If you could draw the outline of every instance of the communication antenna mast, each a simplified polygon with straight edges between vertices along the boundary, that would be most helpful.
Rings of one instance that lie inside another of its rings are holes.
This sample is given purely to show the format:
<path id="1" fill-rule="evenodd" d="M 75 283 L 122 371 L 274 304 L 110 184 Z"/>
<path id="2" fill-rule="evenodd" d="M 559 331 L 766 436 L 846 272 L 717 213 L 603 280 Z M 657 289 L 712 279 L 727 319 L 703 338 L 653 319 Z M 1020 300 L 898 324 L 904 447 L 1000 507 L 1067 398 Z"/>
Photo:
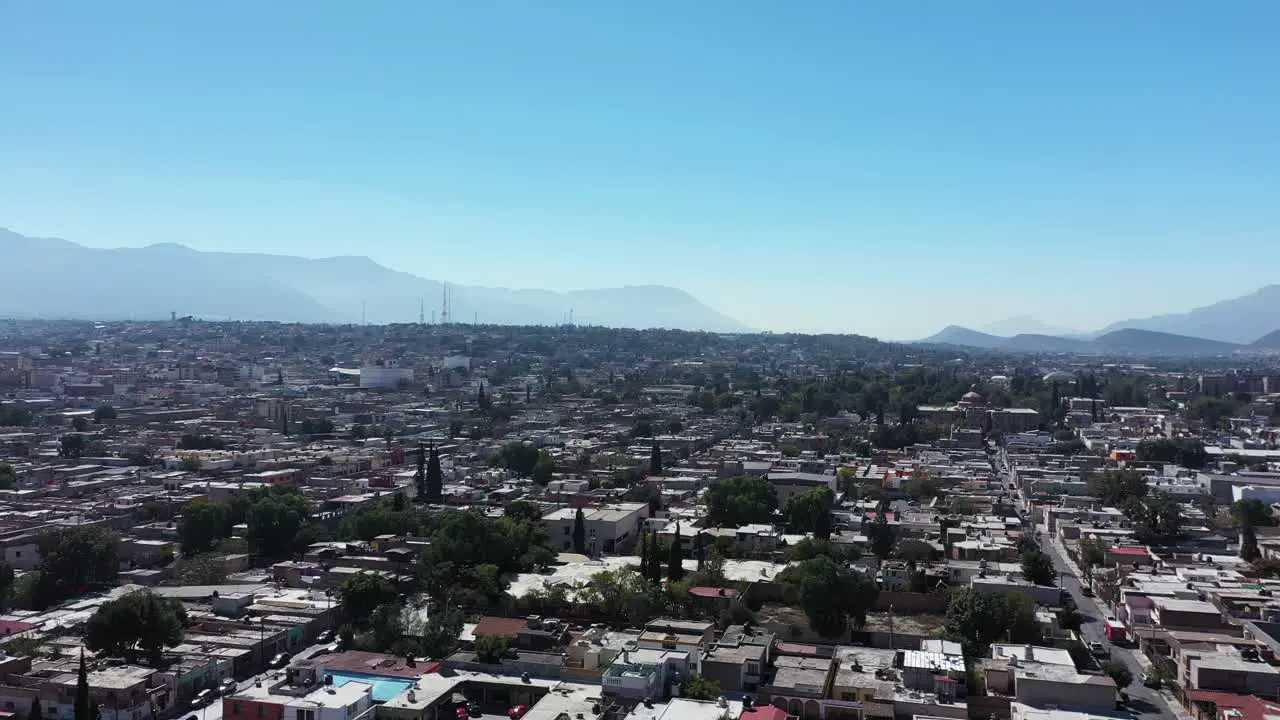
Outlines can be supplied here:
<path id="1" fill-rule="evenodd" d="M 444 283 L 442 286 L 442 305 L 440 317 L 440 321 L 442 325 L 447 325 L 450 321 L 450 299 L 451 293 L 448 284 Z"/>

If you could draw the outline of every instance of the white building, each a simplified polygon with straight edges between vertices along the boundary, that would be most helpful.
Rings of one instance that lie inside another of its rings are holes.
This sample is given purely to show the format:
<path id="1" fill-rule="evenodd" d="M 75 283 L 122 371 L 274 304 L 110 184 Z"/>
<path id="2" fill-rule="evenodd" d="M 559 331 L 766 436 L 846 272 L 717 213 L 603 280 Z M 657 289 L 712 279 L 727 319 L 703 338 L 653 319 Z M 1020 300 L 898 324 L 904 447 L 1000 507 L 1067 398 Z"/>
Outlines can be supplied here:
<path id="1" fill-rule="evenodd" d="M 363 366 L 359 369 L 359 387 L 369 389 L 395 389 L 404 384 L 412 382 L 414 378 L 413 369 L 397 367 L 394 361 L 380 359 Z"/>
<path id="2" fill-rule="evenodd" d="M 284 706 L 282 720 L 354 720 L 369 711 L 372 706 L 372 684 L 352 681 L 339 686 L 333 685 L 326 685 L 303 697 L 292 700 Z"/>

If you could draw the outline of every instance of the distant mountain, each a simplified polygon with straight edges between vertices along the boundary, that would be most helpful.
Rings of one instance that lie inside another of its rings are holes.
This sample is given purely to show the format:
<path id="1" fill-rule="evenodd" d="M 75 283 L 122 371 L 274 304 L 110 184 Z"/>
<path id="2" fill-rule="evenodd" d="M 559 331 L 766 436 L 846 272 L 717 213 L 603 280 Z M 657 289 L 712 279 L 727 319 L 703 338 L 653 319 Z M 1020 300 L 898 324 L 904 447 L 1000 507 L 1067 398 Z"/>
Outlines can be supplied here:
<path id="1" fill-rule="evenodd" d="M 1065 337 L 1077 336 L 1081 334 L 1079 330 L 1052 326 L 1044 323 L 1029 315 L 1019 315 L 995 322 L 979 328 L 980 331 L 988 334 L 1005 337 L 1028 334 L 1033 335 Z"/>
<path id="2" fill-rule="evenodd" d="M 22 317 L 117 319 L 166 319 L 171 312 L 199 317 L 312 322 L 415 322 L 422 302 L 428 319 L 441 304 L 443 283 L 379 264 L 366 257 L 349 256 L 315 259 L 263 254 L 203 252 L 172 243 L 136 248 L 102 249 L 84 247 L 64 240 L 29 238 L 0 228 L 0 249 L 9 271 L 0 287 L 0 316 Z M 572 310 L 575 323 L 632 328 L 658 327 L 742 332 L 748 328 L 676 288 L 650 285 L 562 292 L 451 285 L 451 321 L 502 324 L 555 324 L 565 322 Z"/>
<path id="3" fill-rule="evenodd" d="M 1249 345 L 1250 349 L 1266 351 L 1280 351 L 1280 330 L 1276 330 L 1258 339 Z"/>
<path id="4" fill-rule="evenodd" d="M 1159 315 L 1147 318 L 1126 320 L 1104 328 L 1103 333 L 1126 328 L 1136 328 L 1242 344 L 1247 344 L 1280 327 L 1280 285 L 1270 285 L 1243 296 L 1222 301 L 1186 312 Z"/>
<path id="5" fill-rule="evenodd" d="M 1060 353 L 1188 356 L 1226 354 L 1242 349 L 1240 345 L 1213 340 L 1137 329 L 1126 329 L 1109 332 L 1091 340 L 1034 334 L 1022 334 L 1011 337 L 1000 337 L 957 326 L 949 326 L 921 343 L 960 346 L 982 349 L 1035 353 Z M 1280 344 L 1280 331 L 1276 340 Z"/>
<path id="6" fill-rule="evenodd" d="M 954 325 L 949 325 L 934 335 L 918 342 L 925 344 L 950 345 L 979 348 L 995 349 L 1004 347 L 1010 338 L 993 335 Z"/>

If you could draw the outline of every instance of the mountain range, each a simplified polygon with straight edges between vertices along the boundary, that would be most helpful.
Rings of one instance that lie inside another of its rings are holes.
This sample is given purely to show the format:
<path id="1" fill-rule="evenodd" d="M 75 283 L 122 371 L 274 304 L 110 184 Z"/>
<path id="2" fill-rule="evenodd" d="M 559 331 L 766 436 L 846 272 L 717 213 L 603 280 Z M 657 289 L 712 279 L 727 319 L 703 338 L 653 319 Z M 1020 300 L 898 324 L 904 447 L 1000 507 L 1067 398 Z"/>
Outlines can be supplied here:
<path id="1" fill-rule="evenodd" d="M 0 285 L 0 316 L 78 319 L 166 319 L 173 313 L 211 319 L 266 320 L 329 323 L 370 322 L 374 323 L 417 322 L 421 305 L 427 317 L 441 308 L 444 283 L 380 264 L 366 257 L 348 256 L 314 259 L 270 254 L 207 252 L 167 243 L 137 248 L 98 249 L 55 238 L 31 238 L 0 228 L 0 253 L 9 271 Z M 664 286 L 646 285 L 558 292 L 449 284 L 451 321 L 496 324 L 559 324 L 571 317 L 578 324 L 636 328 L 670 328 L 733 332 L 747 331 L 741 323 L 705 305 L 686 291 Z"/>
<path id="2" fill-rule="evenodd" d="M 1212 339 L 1134 328 L 1123 328 L 1107 332 L 1092 338 L 1074 338 L 1035 334 L 1021 334 L 1008 337 L 985 333 L 957 326 L 949 326 L 921 343 L 1018 352 L 1187 356 L 1219 355 L 1242 351 L 1265 352 L 1280 350 L 1280 330 L 1272 332 L 1250 344 L 1231 343 Z"/>

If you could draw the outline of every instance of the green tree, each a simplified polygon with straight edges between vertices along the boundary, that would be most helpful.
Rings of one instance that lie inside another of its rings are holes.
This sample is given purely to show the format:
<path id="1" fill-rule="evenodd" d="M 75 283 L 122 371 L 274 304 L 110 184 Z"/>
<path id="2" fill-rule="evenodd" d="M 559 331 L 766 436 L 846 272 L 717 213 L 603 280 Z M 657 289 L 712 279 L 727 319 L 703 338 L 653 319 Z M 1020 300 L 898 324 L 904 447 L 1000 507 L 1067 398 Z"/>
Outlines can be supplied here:
<path id="1" fill-rule="evenodd" d="M 184 608 L 179 602 L 161 597 L 147 590 L 131 593 L 102 605 L 86 623 L 85 642 L 89 649 L 103 652 L 116 657 L 143 657 L 153 666 L 160 664 L 163 648 L 176 646 L 182 641 L 187 618 Z"/>
<path id="2" fill-rule="evenodd" d="M 215 547 L 220 540 L 231 536 L 234 524 L 229 506 L 225 504 L 201 499 L 187 504 L 183 509 L 178 521 L 178 533 L 182 555 L 189 557 L 209 552 Z"/>
<path id="3" fill-rule="evenodd" d="M 1023 576 L 1028 581 L 1040 586 L 1052 586 L 1056 584 L 1057 575 L 1050 557 L 1046 553 L 1036 550 L 1023 553 L 1021 563 Z"/>
<path id="4" fill-rule="evenodd" d="M 835 493 L 828 487 L 824 486 L 807 491 L 792 498 L 787 507 L 787 523 L 790 531 L 796 533 L 812 533 L 816 538 L 824 540 L 829 539 L 832 529 L 831 514 L 835 499 Z"/>
<path id="5" fill-rule="evenodd" d="M 512 442 L 503 446 L 495 459 L 495 464 L 510 471 L 518 476 L 525 477 L 531 477 L 539 458 L 539 450 L 532 445 L 522 442 Z"/>
<path id="6" fill-rule="evenodd" d="M 718 681 L 700 674 L 694 673 L 684 683 L 681 690 L 681 696 L 692 700 L 711 701 L 718 699 L 722 693 L 721 687 Z"/>
<path id="7" fill-rule="evenodd" d="M 220 555 L 211 552 L 204 554 L 184 557 L 175 564 L 174 574 L 180 583 L 186 585 L 201 585 L 208 586 L 221 584 L 225 582 L 227 574 L 225 563 Z"/>
<path id="8" fill-rule="evenodd" d="M 362 572 L 343 582 L 338 589 L 342 611 L 346 621 L 358 627 L 366 626 L 378 606 L 394 602 L 397 596 L 396 590 L 391 583 L 380 575 L 372 572 Z"/>
<path id="9" fill-rule="evenodd" d="M 1133 674 L 1123 662 L 1117 659 L 1113 659 L 1108 661 L 1103 671 L 1114 681 L 1117 689 L 1122 690 L 1132 684 L 1134 680 Z"/>
<path id="10" fill-rule="evenodd" d="M 82 456 L 84 452 L 86 444 L 84 436 L 76 433 L 61 436 L 60 442 L 59 455 L 65 458 L 78 458 Z"/>
<path id="11" fill-rule="evenodd" d="M 1242 527 L 1240 536 L 1241 538 L 1239 556 L 1244 560 L 1251 563 L 1256 561 L 1261 558 L 1261 553 L 1258 545 L 1256 531 L 1253 525 L 1246 525 Z"/>
<path id="12" fill-rule="evenodd" d="M 203 462 L 201 458 L 197 456 L 186 456 L 181 459 L 179 467 L 182 471 L 195 473 L 200 471 L 203 466 Z"/>
<path id="13" fill-rule="evenodd" d="M 823 637 L 836 638 L 844 634 L 851 619 L 858 628 L 865 623 L 866 613 L 874 607 L 879 590 L 874 582 L 862 574 L 823 555 L 789 566 L 777 576 L 777 581 L 783 588 L 786 602 L 798 605 L 805 613 L 812 628 Z"/>
<path id="14" fill-rule="evenodd" d="M 15 577 L 15 569 L 7 562 L 0 559 L 0 610 L 6 610 L 12 607 L 12 602 L 14 593 Z"/>
<path id="15" fill-rule="evenodd" d="M 888 522 L 884 511 L 877 513 L 875 520 L 870 525 L 867 530 L 868 541 L 871 551 L 881 562 L 892 556 L 896 540 L 893 528 Z"/>
<path id="16" fill-rule="evenodd" d="M 652 446 L 649 467 L 649 474 L 652 476 L 662 476 L 664 469 L 663 458 L 660 445 L 655 441 Z"/>
<path id="17" fill-rule="evenodd" d="M 1078 552 L 1081 568 L 1087 575 L 1091 575 L 1092 569 L 1097 566 L 1102 565 L 1105 561 L 1105 552 L 1095 539 L 1089 538 L 1081 539 L 1078 545 Z"/>
<path id="18" fill-rule="evenodd" d="M 555 464 L 554 457 L 547 450 L 543 450 L 538 453 L 538 459 L 534 466 L 530 476 L 534 483 L 543 486 L 547 485 L 551 480 L 555 471 Z"/>
<path id="19" fill-rule="evenodd" d="M 656 532 L 649 533 L 651 536 L 649 562 L 649 566 L 645 575 L 655 586 L 661 584 L 662 576 L 662 568 L 661 545 L 659 537 Z"/>
<path id="20" fill-rule="evenodd" d="M 0 462 L 0 490 L 6 490 L 13 489 L 17 484 L 17 474 L 13 466 L 7 463 Z"/>
<path id="21" fill-rule="evenodd" d="M 531 522 L 541 522 L 542 515 L 535 503 L 525 500 L 517 500 L 507 505 L 504 511 L 504 516 L 516 520 Z"/>
<path id="22" fill-rule="evenodd" d="M 1274 526 L 1276 521 L 1272 514 L 1270 506 L 1255 498 L 1250 498 L 1236 501 L 1231 509 L 1231 515 L 1234 521 L 1241 527 L 1259 527 Z"/>
<path id="23" fill-rule="evenodd" d="M 918 501 L 927 501 L 937 495 L 938 489 L 937 483 L 930 473 L 917 470 L 903 485 L 903 492 L 909 497 Z"/>
<path id="24" fill-rule="evenodd" d="M 946 614 L 945 636 L 964 645 L 966 655 L 985 656 L 988 647 L 994 642 L 1002 640 L 1014 643 L 1037 643 L 1040 639 L 1040 632 L 1033 601 L 1022 593 L 1012 593 L 1008 595 L 985 595 L 966 588 L 960 588 L 952 591 Z"/>
<path id="25" fill-rule="evenodd" d="M 43 720 L 42 707 L 42 702 L 38 696 L 33 698 L 27 716 L 27 720 Z"/>
<path id="26" fill-rule="evenodd" d="M 684 576 L 682 547 L 679 523 L 677 521 L 672 540 L 668 547 L 668 583 L 672 584 L 680 582 Z"/>
<path id="27" fill-rule="evenodd" d="M 1192 469 L 1202 469 L 1208 462 L 1208 456 L 1203 442 L 1193 438 L 1179 438 L 1171 439 L 1160 438 L 1144 440 L 1139 443 L 1135 453 L 1137 460 L 1145 462 L 1174 463 Z"/>
<path id="28" fill-rule="evenodd" d="M 425 485 L 426 497 L 428 501 L 437 503 L 443 501 L 443 476 L 438 448 L 432 444 L 425 473 Z"/>
<path id="29" fill-rule="evenodd" d="M 253 491 L 245 514 L 247 528 L 246 539 L 250 552 L 262 560 L 271 561 L 290 557 L 297 549 L 295 543 L 303 527 L 308 524 L 310 515 L 310 504 L 294 487 L 273 486 Z"/>
<path id="30" fill-rule="evenodd" d="M 1090 494 L 1098 498 L 1106 505 L 1116 507 L 1122 507 L 1132 501 L 1145 497 L 1149 491 L 1149 487 L 1143 477 L 1134 470 L 1120 470 L 1103 473 L 1088 480 L 1087 487 Z"/>
<path id="31" fill-rule="evenodd" d="M 499 664 L 508 650 L 508 640 L 503 637 L 488 635 L 478 635 L 474 641 L 474 648 L 478 662 L 486 664 Z"/>
<path id="32" fill-rule="evenodd" d="M 114 586 L 118 570 L 117 537 L 96 526 L 81 525 L 48 531 L 40 535 L 38 542 L 42 560 L 31 601 L 35 609 L 44 609 L 81 595 L 90 590 Z"/>
<path id="33" fill-rule="evenodd" d="M 773 485 L 763 478 L 742 476 L 712 482 L 705 495 L 708 518 L 712 525 L 726 527 L 737 527 L 754 523 L 772 523 L 774 512 L 777 508 L 777 497 Z"/>
<path id="34" fill-rule="evenodd" d="M 572 529 L 572 541 L 575 552 L 579 554 L 585 554 L 587 549 L 586 546 L 586 540 L 585 519 L 583 511 L 580 507 L 575 513 L 574 522 Z"/>
<path id="35" fill-rule="evenodd" d="M 81 650 L 77 678 L 77 685 L 73 703 L 73 720 L 93 720 L 94 711 L 91 705 L 90 694 L 83 648 Z"/>
<path id="36" fill-rule="evenodd" d="M 1136 537 L 1143 542 L 1150 543 L 1168 542 L 1178 537 L 1181 531 L 1182 518 L 1180 505 L 1167 494 L 1158 493 L 1145 497 L 1139 501 L 1131 501 L 1125 505 L 1125 512 L 1134 525 Z"/>
<path id="37" fill-rule="evenodd" d="M 416 452 L 416 467 L 414 475 L 414 483 L 416 491 L 416 497 L 418 501 L 425 501 L 427 496 L 426 477 L 426 452 L 423 444 L 419 442 Z"/>
<path id="38" fill-rule="evenodd" d="M 94 412 L 94 418 L 95 422 L 103 422 L 117 419 L 117 411 L 111 404 L 105 404 L 96 408 Z"/>

